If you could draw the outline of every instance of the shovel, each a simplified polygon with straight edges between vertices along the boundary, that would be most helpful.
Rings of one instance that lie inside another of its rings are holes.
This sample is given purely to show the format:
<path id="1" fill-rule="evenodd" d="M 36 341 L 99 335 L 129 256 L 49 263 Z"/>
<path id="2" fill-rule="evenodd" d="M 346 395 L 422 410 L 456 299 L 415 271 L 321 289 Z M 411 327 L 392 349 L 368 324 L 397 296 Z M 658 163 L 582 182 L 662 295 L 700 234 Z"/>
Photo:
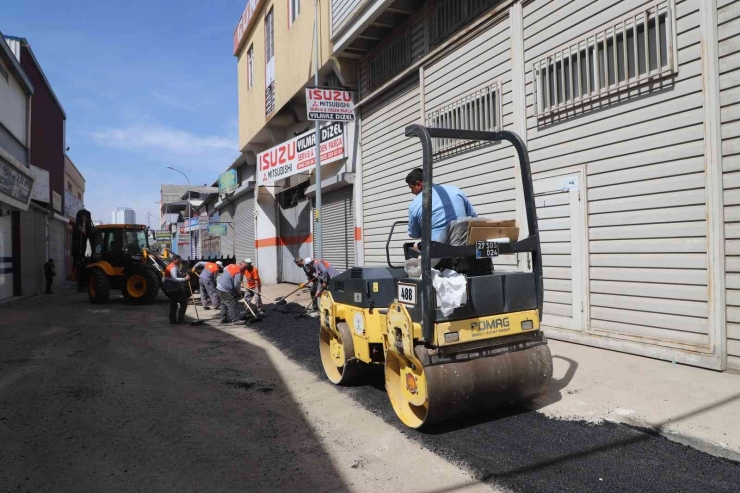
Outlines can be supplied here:
<path id="1" fill-rule="evenodd" d="M 191 321 L 190 325 L 193 326 L 197 326 L 201 325 L 205 323 L 205 320 L 200 319 L 197 307 L 197 303 L 194 297 L 194 293 L 192 287 L 192 286 L 189 281 L 186 281 L 190 289 L 191 295 L 193 299 L 193 305 L 195 309 L 197 320 L 193 321 Z"/>
<path id="2" fill-rule="evenodd" d="M 295 290 L 288 294 L 289 295 L 279 297 L 274 300 L 272 300 L 276 305 L 281 306 L 286 305 L 287 303 L 286 299 L 300 290 L 304 288 L 307 284 L 316 280 L 316 278 L 314 278 L 298 286 Z"/>
<path id="3" fill-rule="evenodd" d="M 299 314 L 295 318 L 297 319 L 303 317 L 307 311 L 314 301 L 316 297 L 312 297 L 312 298 L 309 302 Z"/>
<path id="4" fill-rule="evenodd" d="M 241 300 L 252 315 L 255 321 L 258 321 L 262 319 L 254 312 L 249 304 L 243 296 Z"/>

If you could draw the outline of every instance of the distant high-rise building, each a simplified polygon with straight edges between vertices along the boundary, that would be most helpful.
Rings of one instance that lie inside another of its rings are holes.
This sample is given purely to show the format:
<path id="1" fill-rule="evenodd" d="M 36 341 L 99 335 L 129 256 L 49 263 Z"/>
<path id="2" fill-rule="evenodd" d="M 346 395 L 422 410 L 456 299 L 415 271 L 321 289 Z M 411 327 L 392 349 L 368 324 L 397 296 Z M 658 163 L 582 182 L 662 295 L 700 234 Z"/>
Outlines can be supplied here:
<path id="1" fill-rule="evenodd" d="M 136 215 L 134 209 L 123 207 L 115 209 L 112 213 L 112 224 L 136 224 Z"/>

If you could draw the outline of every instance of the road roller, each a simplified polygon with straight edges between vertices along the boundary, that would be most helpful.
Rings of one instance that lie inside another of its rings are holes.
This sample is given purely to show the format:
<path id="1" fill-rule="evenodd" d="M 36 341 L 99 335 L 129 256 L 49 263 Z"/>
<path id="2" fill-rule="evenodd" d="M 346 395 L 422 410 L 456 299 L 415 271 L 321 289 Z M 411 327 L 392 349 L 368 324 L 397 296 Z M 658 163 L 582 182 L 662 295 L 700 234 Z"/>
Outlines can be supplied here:
<path id="1" fill-rule="evenodd" d="M 543 285 L 541 251 L 529 160 L 526 147 L 518 135 L 509 131 L 486 132 L 444 129 L 411 124 L 405 131 L 407 137 L 419 139 L 422 147 L 423 175 L 421 244 L 407 243 L 403 245 L 405 265 L 394 265 L 391 261 L 391 240 L 395 227 L 406 222 L 397 221 L 391 229 L 386 246 L 387 265 L 352 268 L 332 279 L 320 299 L 320 351 L 323 367 L 329 380 L 336 385 L 358 385 L 374 365 L 383 365 L 387 395 L 398 418 L 409 428 L 422 428 L 470 415 L 485 419 L 485 412 L 542 396 L 552 376 L 552 359 L 545 336 L 540 327 L 543 303 Z M 463 245 L 431 241 L 433 158 L 433 138 L 488 144 L 509 142 L 517 152 L 526 210 L 528 235 L 502 239 L 503 224 L 492 221 L 472 221 Z M 433 274 L 449 268 L 465 276 L 465 301 L 452 309 L 441 310 L 433 284 Z M 526 271 L 501 271 L 494 268 L 494 257 L 527 253 L 531 260 Z"/>

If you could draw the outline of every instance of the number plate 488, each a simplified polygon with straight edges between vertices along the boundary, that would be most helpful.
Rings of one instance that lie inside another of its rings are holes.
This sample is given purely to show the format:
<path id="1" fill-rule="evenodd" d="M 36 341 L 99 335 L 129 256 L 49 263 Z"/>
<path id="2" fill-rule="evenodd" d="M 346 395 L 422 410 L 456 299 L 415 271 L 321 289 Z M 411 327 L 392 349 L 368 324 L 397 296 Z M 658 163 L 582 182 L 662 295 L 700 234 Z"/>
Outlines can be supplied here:
<path id="1" fill-rule="evenodd" d="M 404 304 L 411 305 L 416 305 L 417 301 L 417 286 L 414 284 L 405 284 L 399 283 L 397 286 L 397 298 L 399 302 Z"/>

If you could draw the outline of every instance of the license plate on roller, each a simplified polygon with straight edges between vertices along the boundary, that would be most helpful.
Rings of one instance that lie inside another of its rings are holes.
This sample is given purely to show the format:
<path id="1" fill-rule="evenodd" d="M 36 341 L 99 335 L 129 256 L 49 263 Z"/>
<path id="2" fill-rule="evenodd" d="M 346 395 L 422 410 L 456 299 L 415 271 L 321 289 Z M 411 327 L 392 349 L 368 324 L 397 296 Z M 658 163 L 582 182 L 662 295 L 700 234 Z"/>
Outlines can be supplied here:
<path id="1" fill-rule="evenodd" d="M 476 241 L 476 259 L 493 258 L 499 256 L 498 243 L 494 242 L 484 241 Z"/>

